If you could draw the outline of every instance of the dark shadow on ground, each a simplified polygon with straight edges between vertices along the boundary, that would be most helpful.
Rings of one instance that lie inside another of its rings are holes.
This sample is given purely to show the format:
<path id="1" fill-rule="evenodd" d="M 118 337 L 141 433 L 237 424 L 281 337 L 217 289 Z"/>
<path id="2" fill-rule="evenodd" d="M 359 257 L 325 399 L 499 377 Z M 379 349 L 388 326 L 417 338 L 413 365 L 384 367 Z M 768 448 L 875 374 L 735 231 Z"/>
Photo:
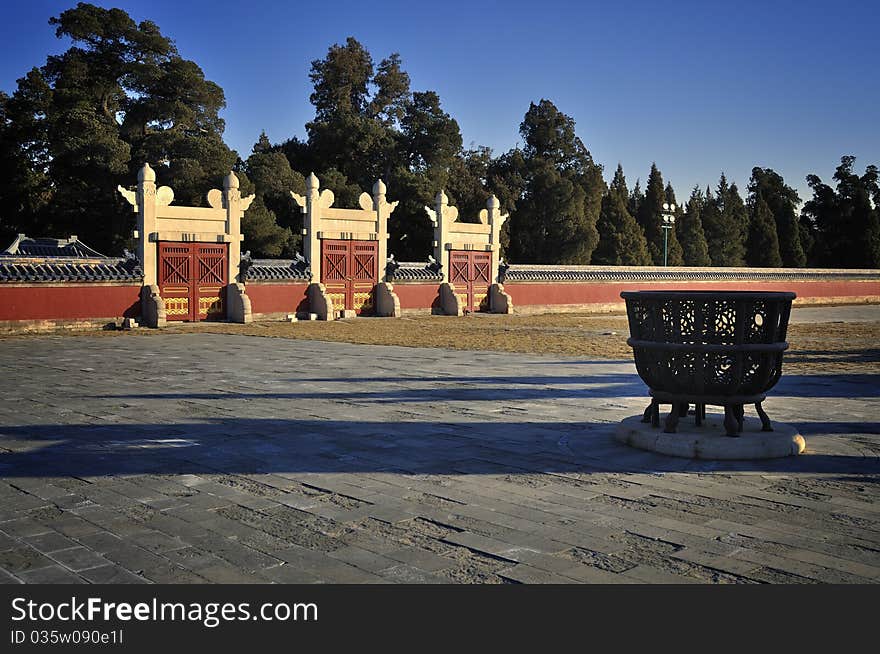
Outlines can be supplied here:
<path id="1" fill-rule="evenodd" d="M 372 382 L 397 383 L 434 383 L 434 387 L 417 389 L 407 388 L 374 391 L 356 389 L 333 391 L 200 392 L 124 394 L 101 396 L 116 399 L 202 400 L 257 399 L 284 399 L 327 400 L 372 403 L 507 401 L 525 400 L 577 399 L 648 397 L 647 388 L 635 374 L 600 374 L 576 377 L 567 376 L 463 377 L 336 378 L 299 380 L 311 383 L 340 384 L 342 390 L 345 384 L 362 386 Z M 817 398 L 851 398 L 880 397 L 880 375 L 862 374 L 832 374 L 828 375 L 786 375 L 768 395 Z M 576 389 L 553 387 L 562 384 L 569 385 L 578 384 L 589 387 Z"/>
<path id="2" fill-rule="evenodd" d="M 532 474 L 536 473 L 758 471 L 880 475 L 877 457 L 839 456 L 812 454 L 762 461 L 710 462 L 662 456 L 625 447 L 612 440 L 613 423 L 468 422 L 378 422 L 228 418 L 176 424 L 61 425 L 53 424 L 2 427 L 6 453 L 0 454 L 0 477 L 100 476 L 130 474 L 237 473 L 329 473 L 388 472 L 407 474 Z M 807 423 L 829 432 L 878 433 L 880 423 Z"/>

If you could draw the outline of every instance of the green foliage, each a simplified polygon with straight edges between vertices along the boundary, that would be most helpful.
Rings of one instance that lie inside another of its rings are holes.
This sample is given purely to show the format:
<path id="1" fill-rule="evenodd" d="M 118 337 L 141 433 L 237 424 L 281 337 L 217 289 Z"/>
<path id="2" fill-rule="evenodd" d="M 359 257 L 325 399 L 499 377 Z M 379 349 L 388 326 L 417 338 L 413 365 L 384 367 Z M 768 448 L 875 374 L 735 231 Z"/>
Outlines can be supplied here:
<path id="1" fill-rule="evenodd" d="M 676 228 L 677 236 L 682 248 L 684 266 L 710 266 L 711 264 L 701 216 L 706 200 L 699 187 L 695 187 L 688 202 L 685 210 L 676 222 Z"/>
<path id="2" fill-rule="evenodd" d="M 292 139 L 281 146 L 292 167 L 305 173 L 315 171 L 324 186 L 336 193 L 336 206 L 356 206 L 361 191 L 369 191 L 377 179 L 382 178 L 389 190 L 389 200 L 400 200 L 389 224 L 389 250 L 399 260 L 424 260 L 431 251 L 432 231 L 423 207 L 432 206 L 435 193 L 445 188 L 452 202 L 464 202 L 461 216 L 470 216 L 471 203 L 485 202 L 484 177 L 492 154 L 483 150 L 464 151 L 458 123 L 442 109 L 439 96 L 433 91 L 411 92 L 409 76 L 403 71 L 400 56 L 394 53 L 374 67 L 370 53 L 355 39 L 350 36 L 344 45 L 332 45 L 324 59 L 313 61 L 311 76 L 314 88 L 311 98 L 316 110 L 315 119 L 307 125 L 308 141 Z"/>
<path id="3" fill-rule="evenodd" d="M 486 204 L 491 194 L 487 187 L 489 172 L 489 167 L 492 161 L 492 151 L 486 147 L 479 147 L 462 151 L 460 156 L 454 158 L 450 167 L 448 179 L 445 188 L 451 203 L 459 208 L 459 222 L 479 222 L 479 211 L 486 208 Z"/>
<path id="4" fill-rule="evenodd" d="M 854 156 L 843 156 L 834 176 L 837 186 L 835 190 L 824 184 L 817 175 L 808 175 L 807 181 L 813 191 L 813 198 L 805 203 L 802 214 L 803 233 L 811 235 L 814 241 L 810 260 L 817 265 L 830 266 L 875 268 L 880 267 L 880 211 L 877 204 L 880 199 L 880 190 L 877 166 L 869 165 L 861 177 L 853 172 Z"/>
<path id="5" fill-rule="evenodd" d="M 753 167 L 748 189 L 750 205 L 755 205 L 758 194 L 764 199 L 773 216 L 778 239 L 782 265 L 786 267 L 804 267 L 807 263 L 801 239 L 797 213 L 797 208 L 800 203 L 800 199 L 796 191 L 785 183 L 782 177 L 770 168 Z M 749 260 L 753 259 L 750 249 L 746 255 Z"/>
<path id="6" fill-rule="evenodd" d="M 45 65 L 19 80 L 14 96 L 3 100 L 4 123 L 0 129 L 3 170 L 12 174 L 0 186 L 0 206 L 15 213 L 0 216 L 0 226 L 39 235 L 63 236 L 74 233 L 100 250 L 113 254 L 128 244 L 134 216 L 114 192 L 118 184 L 130 186 L 144 162 L 153 164 L 160 184 L 172 186 L 178 203 L 202 204 L 206 191 L 219 185 L 237 159 L 222 140 L 223 122 L 218 113 L 225 103 L 221 88 L 207 80 L 196 63 L 181 58 L 175 46 L 150 20 L 137 24 L 123 11 L 81 3 L 50 20 L 59 38 L 69 38 L 72 44 L 64 53 L 48 57 Z"/>
<path id="7" fill-rule="evenodd" d="M 636 266 L 652 264 L 643 232 L 627 209 L 628 192 L 622 166 L 619 164 L 612 182 L 603 198 L 597 227 L 599 234 L 599 243 L 593 255 L 593 264 Z"/>
<path id="8" fill-rule="evenodd" d="M 678 241 L 675 229 L 662 230 L 662 220 L 663 204 L 667 203 L 666 192 L 661 174 L 656 164 L 652 164 L 644 197 L 640 200 L 636 220 L 644 232 L 651 258 L 655 265 L 664 265 L 664 239 L 666 239 L 667 257 L 667 266 L 678 266 L 683 265 L 683 255 L 681 246 Z M 665 230 L 669 235 L 664 235 Z"/>
<path id="9" fill-rule="evenodd" d="M 290 195 L 291 191 L 301 194 L 305 193 L 305 180 L 301 174 L 292 170 L 286 156 L 272 145 L 264 131 L 253 147 L 253 152 L 238 169 L 239 177 L 243 172 L 253 184 L 253 191 L 257 197 L 242 220 L 242 230 L 245 238 L 243 248 L 251 251 L 254 257 L 286 256 L 291 257 L 298 251 L 301 243 L 302 214 Z M 242 182 L 242 194 L 246 192 Z"/>
<path id="10" fill-rule="evenodd" d="M 775 218 L 768 204 L 762 194 L 758 191 L 751 204 L 750 226 L 747 243 L 748 265 L 756 267 L 768 267 L 772 268 L 781 267 L 783 262 L 780 251 Z"/>
<path id="11" fill-rule="evenodd" d="M 702 222 L 705 233 L 711 261 L 714 266 L 733 267 L 745 265 L 745 242 L 748 230 L 748 212 L 735 184 L 729 185 L 723 172 L 714 196 L 707 190 L 706 198 L 702 214 Z"/>
<path id="12" fill-rule="evenodd" d="M 243 250 L 250 251 L 253 257 L 277 257 L 285 253 L 286 247 L 291 235 L 290 230 L 279 226 L 274 212 L 266 207 L 264 200 L 261 196 L 257 196 L 249 209 L 242 217 L 241 226 L 244 235 Z"/>
<path id="13" fill-rule="evenodd" d="M 642 203 L 644 201 L 645 195 L 641 188 L 640 181 L 638 178 L 636 183 L 627 200 L 627 208 L 631 215 L 637 216 Z"/>
<path id="14" fill-rule="evenodd" d="M 522 179 L 520 198 L 511 209 L 509 256 L 515 262 L 552 262 L 568 264 L 588 264 L 600 238 L 596 227 L 605 186 L 601 166 L 595 164 L 589 152 L 576 134 L 574 120 L 561 112 L 548 99 L 536 104 L 532 103 L 520 127 L 525 146 L 521 154 L 509 153 L 508 161 L 519 169 L 506 171 L 508 179 Z"/>

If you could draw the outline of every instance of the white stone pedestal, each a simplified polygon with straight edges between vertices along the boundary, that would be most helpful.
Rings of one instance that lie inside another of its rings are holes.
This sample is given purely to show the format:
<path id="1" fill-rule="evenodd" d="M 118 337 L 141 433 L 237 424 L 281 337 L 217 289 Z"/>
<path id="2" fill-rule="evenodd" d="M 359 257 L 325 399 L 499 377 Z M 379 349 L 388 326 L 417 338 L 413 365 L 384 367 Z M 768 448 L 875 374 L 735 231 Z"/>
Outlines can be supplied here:
<path id="1" fill-rule="evenodd" d="M 800 454 L 806 449 L 805 440 L 792 425 L 773 421 L 773 432 L 762 432 L 759 418 L 745 416 L 742 434 L 736 437 L 726 436 L 722 414 L 707 414 L 705 421 L 698 427 L 694 424 L 693 416 L 681 417 L 677 427 L 677 433 L 665 433 L 662 426 L 654 428 L 650 423 L 643 423 L 641 415 L 627 418 L 618 425 L 615 434 L 616 440 L 637 448 L 672 456 L 699 459 L 732 460 L 749 460 L 775 458 Z"/>

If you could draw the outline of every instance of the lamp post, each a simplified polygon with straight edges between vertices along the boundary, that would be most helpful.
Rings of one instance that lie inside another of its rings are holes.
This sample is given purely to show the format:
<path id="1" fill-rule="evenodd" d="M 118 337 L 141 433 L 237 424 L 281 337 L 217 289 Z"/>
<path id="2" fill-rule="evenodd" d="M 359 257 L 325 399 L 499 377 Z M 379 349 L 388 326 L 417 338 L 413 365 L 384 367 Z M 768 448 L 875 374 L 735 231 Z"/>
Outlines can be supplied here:
<path id="1" fill-rule="evenodd" d="M 669 230 L 673 229 L 675 221 L 675 217 L 674 213 L 676 208 L 675 204 L 664 203 L 662 206 L 661 219 L 662 223 L 661 227 L 664 231 L 664 254 L 663 259 L 664 263 L 664 267 L 667 266 L 668 250 L 668 236 Z"/>

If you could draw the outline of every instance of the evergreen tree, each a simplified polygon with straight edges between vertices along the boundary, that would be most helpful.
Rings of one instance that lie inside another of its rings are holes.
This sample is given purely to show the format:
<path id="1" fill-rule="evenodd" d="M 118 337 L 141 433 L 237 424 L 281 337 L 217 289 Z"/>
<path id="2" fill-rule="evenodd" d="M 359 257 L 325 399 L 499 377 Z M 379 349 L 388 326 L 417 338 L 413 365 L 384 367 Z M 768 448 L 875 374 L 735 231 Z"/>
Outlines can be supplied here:
<path id="1" fill-rule="evenodd" d="M 650 265 L 651 261 L 643 233 L 627 209 L 626 203 L 629 197 L 622 166 L 619 164 L 612 182 L 603 198 L 597 227 L 599 234 L 599 243 L 593 255 L 593 263 L 612 265 Z"/>
<path id="2" fill-rule="evenodd" d="M 232 169 L 237 157 L 222 141 L 224 124 L 218 113 L 225 103 L 222 89 L 206 79 L 196 63 L 181 58 L 175 46 L 150 20 L 137 24 L 123 11 L 81 3 L 50 20 L 59 38 L 69 39 L 72 45 L 61 54 L 48 57 L 45 65 L 19 80 L 14 96 L 3 100 L 4 125 L 0 129 L 3 151 L 0 164 L 14 175 L 0 184 L 0 206 L 16 212 L 15 218 L 0 215 L 0 222 L 35 235 L 65 236 L 74 233 L 101 251 L 118 254 L 129 242 L 134 217 L 115 193 L 117 185 L 131 186 L 141 165 L 149 162 L 157 172 L 157 183 L 172 186 L 177 204 L 204 204 L 206 191 L 222 184 L 222 177 Z"/>
<path id="3" fill-rule="evenodd" d="M 484 146 L 472 149 L 464 150 L 453 160 L 445 188 L 451 203 L 459 208 L 459 220 L 463 222 L 479 222 L 479 211 L 486 208 L 486 204 L 491 194 L 487 187 L 489 166 L 492 160 L 492 150 Z M 508 211 L 506 206 L 502 204 L 504 212 Z"/>
<path id="4" fill-rule="evenodd" d="M 745 242 L 748 226 L 748 213 L 735 185 L 729 185 L 725 176 L 722 172 L 714 197 L 708 191 L 702 215 L 702 219 L 711 261 L 714 266 L 729 267 L 742 266 L 745 262 Z"/>
<path id="5" fill-rule="evenodd" d="M 411 92 L 409 76 L 403 69 L 400 56 L 394 53 L 374 67 L 372 57 L 365 47 L 350 36 L 343 45 L 336 44 L 329 49 L 325 58 L 312 62 L 311 79 L 315 88 L 310 98 L 315 107 L 315 118 L 307 126 L 308 140 L 292 138 L 281 146 L 293 169 L 303 172 L 314 171 L 323 185 L 336 193 L 336 206 L 357 206 L 357 197 L 362 190 L 369 191 L 376 179 L 382 178 L 388 186 L 390 199 L 400 201 L 389 222 L 389 251 L 399 260 L 424 260 L 431 250 L 432 232 L 423 207 L 432 205 L 437 192 L 444 188 L 452 203 L 458 203 L 462 220 L 476 219 L 476 212 L 485 206 L 487 174 L 491 153 L 481 147 L 464 151 L 458 123 L 442 108 L 439 96 L 433 91 Z"/>
<path id="6" fill-rule="evenodd" d="M 517 172 L 524 180 L 522 195 L 510 215 L 510 256 L 514 261 L 549 263 L 588 264 L 598 241 L 597 221 L 605 188 L 601 167 L 593 161 L 592 156 L 576 134 L 574 120 L 561 112 L 548 99 L 536 104 L 532 103 L 519 129 L 525 144 L 522 159 L 523 168 Z"/>
<path id="7" fill-rule="evenodd" d="M 238 167 L 238 172 L 246 175 L 249 183 L 253 183 L 253 191 L 257 196 L 249 211 L 242 217 L 243 249 L 251 251 L 253 256 L 291 256 L 298 251 L 301 240 L 302 215 L 290 195 L 290 191 L 301 194 L 305 193 L 305 181 L 302 174 L 292 170 L 286 156 L 278 149 L 272 146 L 264 131 L 253 147 L 253 154 Z"/>
<path id="8" fill-rule="evenodd" d="M 707 244 L 702 224 L 701 214 L 705 203 L 704 196 L 698 187 L 694 187 L 686 208 L 681 217 L 676 223 L 676 229 L 683 253 L 684 265 L 702 267 L 711 265 Z"/>
<path id="9" fill-rule="evenodd" d="M 837 183 L 836 190 L 824 184 L 818 176 L 810 175 L 806 178 L 815 196 L 804 205 L 802 217 L 808 226 L 804 231 L 815 231 L 815 242 L 812 255 L 818 265 L 826 266 L 880 268 L 880 212 L 875 204 L 880 195 L 877 166 L 869 165 L 861 177 L 852 171 L 856 157 L 844 156 L 836 170 L 834 179 Z"/>
<path id="10" fill-rule="evenodd" d="M 400 69 L 399 56 L 394 55 L 380 63 L 378 75 L 370 54 L 357 39 L 349 37 L 344 45 L 335 44 L 330 47 L 325 58 L 312 62 L 310 76 L 314 89 L 309 98 L 315 108 L 315 119 L 306 125 L 308 136 L 308 150 L 306 160 L 291 160 L 292 167 L 302 170 L 305 164 L 321 178 L 325 170 L 335 169 L 352 183 L 363 188 L 370 188 L 375 180 L 383 177 L 388 181 L 397 162 L 398 142 L 392 125 L 402 106 L 410 101 L 409 78 Z"/>
<path id="11" fill-rule="evenodd" d="M 800 200 L 796 191 L 785 183 L 782 177 L 771 168 L 754 167 L 748 188 L 750 205 L 754 205 L 759 194 L 763 197 L 773 215 L 779 242 L 779 250 L 782 260 L 782 265 L 786 267 L 802 267 L 806 265 L 806 258 L 801 240 L 797 210 Z"/>
<path id="12" fill-rule="evenodd" d="M 663 204 L 667 202 L 665 189 L 662 176 L 656 164 L 652 164 L 643 201 L 640 204 L 636 219 L 644 232 L 651 258 L 655 265 L 664 265 L 664 241 L 666 241 L 667 265 L 674 266 L 683 265 L 683 259 L 682 250 L 674 229 L 663 230 L 662 225 Z"/>
<path id="13" fill-rule="evenodd" d="M 772 268 L 782 267 L 782 259 L 780 255 L 775 219 L 771 210 L 761 193 L 757 193 L 751 205 L 751 212 L 749 233 L 747 243 L 748 264 L 755 267 Z"/>
<path id="14" fill-rule="evenodd" d="M 627 202 L 627 209 L 632 216 L 638 216 L 640 206 L 644 200 L 645 195 L 641 189 L 640 183 L 640 179 L 637 179 L 636 183 L 628 197 Z"/>

